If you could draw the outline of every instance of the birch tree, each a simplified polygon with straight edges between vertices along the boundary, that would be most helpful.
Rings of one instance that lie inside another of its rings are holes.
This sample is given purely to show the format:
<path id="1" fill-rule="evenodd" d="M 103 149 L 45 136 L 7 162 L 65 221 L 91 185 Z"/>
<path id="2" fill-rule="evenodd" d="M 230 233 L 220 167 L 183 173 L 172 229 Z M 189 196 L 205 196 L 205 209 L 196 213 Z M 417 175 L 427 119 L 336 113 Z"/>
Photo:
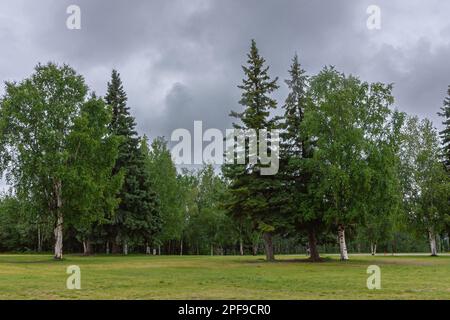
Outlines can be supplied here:
<path id="1" fill-rule="evenodd" d="M 51 63 L 37 66 L 32 76 L 20 82 L 7 82 L 5 93 L 1 101 L 0 116 L 0 171 L 5 172 L 8 182 L 13 185 L 17 196 L 29 199 L 52 218 L 54 225 L 54 259 L 63 259 L 63 227 L 66 221 L 70 223 L 82 217 L 81 212 L 89 215 L 93 205 L 102 202 L 94 197 L 105 192 L 105 184 L 99 184 L 94 180 L 102 175 L 106 182 L 111 174 L 111 159 L 115 158 L 117 145 L 106 135 L 94 135 L 89 130 L 79 131 L 81 122 L 88 119 L 83 116 L 85 108 L 96 107 L 92 105 L 87 105 L 86 95 L 88 90 L 83 78 L 67 65 L 59 66 Z M 102 117 L 91 118 L 91 124 L 96 123 L 105 130 L 109 118 L 103 104 L 99 105 L 94 101 L 103 113 Z M 105 153 L 100 160 L 97 153 L 101 148 Z"/>
<path id="2" fill-rule="evenodd" d="M 449 181 L 449 177 L 441 160 L 441 152 L 438 135 L 436 130 L 428 119 L 420 120 L 416 117 L 409 117 L 404 130 L 404 138 L 400 155 L 402 163 L 401 169 L 405 210 L 409 223 L 418 233 L 427 237 L 430 245 L 430 251 L 432 256 L 437 256 L 436 236 L 444 230 L 449 210 L 448 194 L 450 194 Z"/>
<path id="3" fill-rule="evenodd" d="M 352 76 L 347 77 L 333 68 L 327 67 L 311 80 L 310 98 L 305 113 L 304 126 L 307 136 L 311 137 L 313 154 L 311 158 L 304 159 L 312 175 L 309 183 L 308 194 L 311 208 L 323 211 L 323 218 L 325 223 L 337 229 L 341 260 L 348 260 L 345 233 L 346 228 L 363 222 L 367 211 L 367 202 L 368 194 L 375 191 L 371 185 L 376 168 L 371 168 L 370 159 L 382 158 L 382 154 L 377 151 L 377 143 L 385 133 L 384 123 L 389 111 L 388 107 L 393 101 L 391 93 L 392 86 L 378 83 L 370 84 L 363 82 Z"/>

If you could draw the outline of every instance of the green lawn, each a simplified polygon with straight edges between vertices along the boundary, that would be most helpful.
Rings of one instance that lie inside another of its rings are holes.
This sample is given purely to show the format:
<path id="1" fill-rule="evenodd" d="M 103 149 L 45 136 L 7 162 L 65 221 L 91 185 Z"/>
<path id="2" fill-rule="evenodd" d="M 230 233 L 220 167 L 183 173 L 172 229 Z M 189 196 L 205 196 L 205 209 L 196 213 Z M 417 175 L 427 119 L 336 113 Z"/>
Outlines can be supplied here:
<path id="1" fill-rule="evenodd" d="M 433 257 L 423 256 L 351 256 L 351 262 L 339 262 L 336 256 L 327 257 L 325 262 L 313 264 L 305 261 L 305 256 L 278 256 L 279 262 L 269 263 L 263 262 L 263 257 L 210 256 L 103 256 L 85 257 L 73 255 L 66 256 L 64 261 L 53 261 L 49 255 L 0 255 L 0 299 L 450 299 L 450 256 Z M 368 290 L 366 286 L 367 275 L 366 270 L 369 265 L 379 265 L 382 273 L 382 290 Z M 70 265 L 78 265 L 81 269 L 81 290 L 66 290 L 66 268 Z"/>

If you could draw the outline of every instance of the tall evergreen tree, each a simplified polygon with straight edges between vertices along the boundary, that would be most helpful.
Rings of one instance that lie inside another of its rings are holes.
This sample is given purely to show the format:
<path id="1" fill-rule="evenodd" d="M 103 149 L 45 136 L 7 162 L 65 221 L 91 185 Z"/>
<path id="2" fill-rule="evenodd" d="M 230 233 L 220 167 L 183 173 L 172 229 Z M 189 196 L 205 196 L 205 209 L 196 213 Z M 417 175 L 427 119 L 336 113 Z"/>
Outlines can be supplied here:
<path id="1" fill-rule="evenodd" d="M 271 176 L 261 176 L 261 164 L 250 164 L 248 160 L 251 156 L 247 146 L 245 154 L 245 164 L 228 164 L 223 167 L 223 171 L 226 178 L 230 179 L 230 200 L 227 206 L 230 212 L 237 218 L 244 216 L 249 216 L 253 222 L 255 227 L 263 233 L 267 260 L 274 260 L 272 237 L 282 223 L 278 205 L 278 200 L 274 200 L 273 196 L 277 187 L 275 186 L 276 180 Z M 246 77 L 238 88 L 242 90 L 242 96 L 239 102 L 244 108 L 243 112 L 232 111 L 230 115 L 237 119 L 239 123 L 234 123 L 234 128 L 244 130 L 253 129 L 257 131 L 263 129 L 269 130 L 278 129 L 278 118 L 270 115 L 271 110 L 275 109 L 277 105 L 276 101 L 270 96 L 278 87 L 276 77 L 273 81 L 268 74 L 269 67 L 265 66 L 265 59 L 259 55 L 259 52 L 253 39 L 247 61 L 248 65 L 242 67 Z"/>
<path id="2" fill-rule="evenodd" d="M 443 147 L 442 146 L 443 152 L 444 163 L 448 171 L 450 172 L 450 85 L 448 88 L 448 97 L 446 97 L 444 101 L 443 106 L 438 114 L 444 118 L 443 123 L 444 129 L 440 133 L 440 137 L 442 141 Z"/>
<path id="3" fill-rule="evenodd" d="M 120 244 L 122 245 L 124 254 L 128 254 L 128 242 L 138 237 L 145 237 L 148 243 L 150 234 L 154 234 L 159 227 L 160 222 L 159 215 L 159 210 L 154 192 L 151 189 L 150 177 L 146 169 L 146 165 L 145 156 L 140 148 L 140 140 L 135 129 L 135 119 L 131 116 L 127 101 L 127 97 L 122 84 L 119 73 L 113 69 L 111 80 L 108 84 L 108 89 L 105 98 L 106 103 L 111 107 L 113 116 L 110 126 L 111 133 L 120 137 L 119 154 L 113 172 L 123 172 L 124 176 L 124 182 L 121 190 L 118 195 L 121 200 L 119 206 L 108 227 L 109 239 L 113 244 L 112 253 L 118 253 Z"/>
<path id="4" fill-rule="evenodd" d="M 289 193 L 289 197 L 282 200 L 288 203 L 285 207 L 287 210 L 286 214 L 292 222 L 296 231 L 307 231 L 310 255 L 312 261 L 318 261 L 320 258 L 317 246 L 317 234 L 322 225 L 320 210 L 308 210 L 307 200 L 307 195 L 308 181 L 311 175 L 306 168 L 304 160 L 311 156 L 311 149 L 308 145 L 310 144 L 302 126 L 306 107 L 308 90 L 308 78 L 301 66 L 298 60 L 298 56 L 294 55 L 289 73 L 291 77 L 285 81 L 289 89 L 289 93 L 284 106 L 284 119 L 281 148 L 281 170 L 285 187 L 285 192 Z"/>

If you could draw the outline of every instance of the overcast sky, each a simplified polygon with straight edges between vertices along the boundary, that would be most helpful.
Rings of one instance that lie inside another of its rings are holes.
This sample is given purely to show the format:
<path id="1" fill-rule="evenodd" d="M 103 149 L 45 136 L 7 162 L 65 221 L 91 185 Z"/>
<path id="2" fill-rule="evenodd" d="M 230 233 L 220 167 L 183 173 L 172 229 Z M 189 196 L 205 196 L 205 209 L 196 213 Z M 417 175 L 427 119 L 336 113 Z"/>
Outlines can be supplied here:
<path id="1" fill-rule="evenodd" d="M 30 75 L 38 62 L 68 63 L 84 76 L 90 87 L 98 94 L 104 95 L 112 68 L 116 68 L 121 74 L 132 112 L 137 119 L 138 131 L 152 137 L 159 135 L 169 136 L 174 128 L 191 128 L 194 120 L 204 120 L 204 127 L 226 128 L 231 124 L 228 114 L 231 109 L 239 110 L 238 101 L 240 92 L 237 87 L 243 76 L 241 66 L 245 62 L 251 39 L 255 39 L 260 50 L 270 66 L 270 75 L 285 80 L 292 55 L 297 52 L 303 66 L 309 74 L 317 73 L 324 65 L 334 65 L 341 71 L 357 75 L 363 80 L 393 82 L 395 86 L 396 107 L 409 113 L 431 118 L 437 126 L 441 120 L 435 115 L 442 104 L 450 78 L 450 0 L 374 1 L 354 0 L 169 0 L 150 1 L 146 0 L 86 0 L 82 1 L 48 0 L 0 0 L 0 80 L 20 80 Z M 67 8 L 71 3 L 81 7 L 81 30 L 70 30 L 66 28 Z M 369 5 L 378 5 L 381 10 L 381 30 L 369 30 L 365 24 L 369 15 L 365 12 Z M 281 88 L 276 96 L 282 103 L 286 94 L 284 83 L 280 80 Z"/>

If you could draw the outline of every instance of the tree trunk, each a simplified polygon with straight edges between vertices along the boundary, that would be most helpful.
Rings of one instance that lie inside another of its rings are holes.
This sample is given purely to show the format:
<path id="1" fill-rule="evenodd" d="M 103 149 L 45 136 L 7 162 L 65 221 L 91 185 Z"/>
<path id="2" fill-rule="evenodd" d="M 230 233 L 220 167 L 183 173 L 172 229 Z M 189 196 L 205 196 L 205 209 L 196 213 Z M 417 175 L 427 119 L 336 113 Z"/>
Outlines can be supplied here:
<path id="1" fill-rule="evenodd" d="M 158 245 L 158 255 L 161 255 L 161 245 Z"/>
<path id="2" fill-rule="evenodd" d="M 377 245 L 376 243 L 371 243 L 371 255 L 374 256 L 376 255 Z"/>
<path id="3" fill-rule="evenodd" d="M 258 244 L 253 244 L 252 247 L 252 255 L 255 256 L 257 255 L 258 251 Z"/>
<path id="4" fill-rule="evenodd" d="M 60 260 L 63 258 L 63 214 L 61 209 L 62 207 L 62 186 L 61 181 L 56 181 L 54 188 L 54 194 L 56 202 L 56 224 L 54 230 L 55 241 L 54 254 L 54 258 Z"/>
<path id="5" fill-rule="evenodd" d="M 106 254 L 110 254 L 109 241 L 107 241 L 106 244 Z"/>
<path id="6" fill-rule="evenodd" d="M 437 256 L 436 236 L 434 233 L 435 232 L 431 229 L 430 228 L 429 235 L 430 246 L 431 252 L 431 256 Z"/>
<path id="7" fill-rule="evenodd" d="M 212 257 L 214 254 L 214 247 L 212 243 L 210 247 L 210 253 Z"/>
<path id="8" fill-rule="evenodd" d="M 183 254 L 183 239 L 181 239 L 180 242 L 180 256 L 184 255 Z"/>
<path id="9" fill-rule="evenodd" d="M 310 253 L 310 257 L 311 261 L 315 262 L 320 261 L 320 256 L 317 247 L 317 242 L 315 230 L 312 226 L 308 230 L 308 237 Z"/>
<path id="10" fill-rule="evenodd" d="M 121 248 L 119 244 L 120 243 L 119 238 L 117 235 L 113 240 L 112 243 L 112 254 L 120 254 L 121 252 Z"/>
<path id="11" fill-rule="evenodd" d="M 123 253 L 124 255 L 128 255 L 128 244 L 125 240 L 123 247 Z"/>
<path id="12" fill-rule="evenodd" d="M 269 261 L 273 261 L 275 260 L 274 253 L 272 238 L 272 233 L 268 232 L 265 232 L 263 235 L 264 242 L 265 246 L 266 260 Z"/>
<path id="13" fill-rule="evenodd" d="M 38 238 L 37 252 L 40 253 L 42 250 L 42 242 L 41 231 L 39 223 L 37 226 Z"/>
<path id="14" fill-rule="evenodd" d="M 343 225 L 339 225 L 338 228 L 338 235 L 340 250 L 340 259 L 345 261 L 349 259 L 348 256 L 346 244 L 345 239 L 345 228 Z"/>
<path id="15" fill-rule="evenodd" d="M 243 256 L 244 254 L 243 241 L 244 240 L 240 239 L 240 255 Z"/>
<path id="16" fill-rule="evenodd" d="M 151 254 L 151 249 L 149 245 L 147 243 L 146 248 L 146 254 L 149 255 Z"/>
<path id="17" fill-rule="evenodd" d="M 86 255 L 86 256 L 91 254 L 92 252 L 92 245 L 90 241 L 88 240 L 84 240 L 83 243 L 83 250 L 84 248 L 83 254 Z"/>

